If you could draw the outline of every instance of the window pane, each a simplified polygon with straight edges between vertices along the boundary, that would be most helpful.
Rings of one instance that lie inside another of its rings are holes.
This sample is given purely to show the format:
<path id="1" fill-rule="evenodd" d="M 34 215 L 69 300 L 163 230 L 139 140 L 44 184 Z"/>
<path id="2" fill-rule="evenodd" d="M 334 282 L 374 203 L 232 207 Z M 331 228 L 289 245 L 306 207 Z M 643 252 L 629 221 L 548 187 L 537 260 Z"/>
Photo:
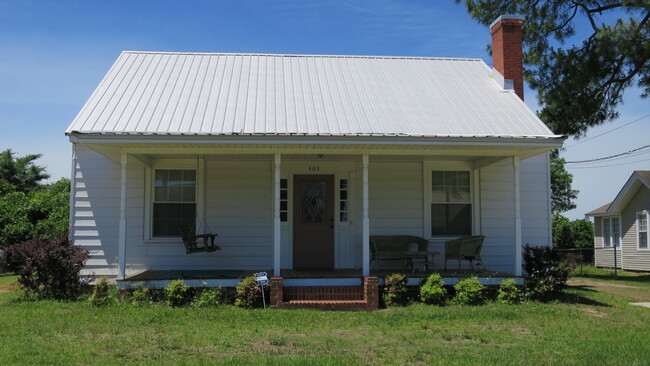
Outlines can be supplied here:
<path id="1" fill-rule="evenodd" d="M 611 240 L 610 242 L 611 234 L 611 228 L 610 219 L 603 219 L 603 234 L 604 246 L 607 247 L 611 247 Z"/>
<path id="2" fill-rule="evenodd" d="M 431 208 L 432 226 L 432 235 L 471 235 L 471 205 L 467 204 L 432 204 Z"/>
<path id="3" fill-rule="evenodd" d="M 348 210 L 348 206 L 346 201 L 341 201 L 340 204 L 340 211 L 346 211 Z"/>
<path id="4" fill-rule="evenodd" d="M 456 186 L 457 184 L 457 172 L 453 171 L 446 171 L 445 173 L 444 171 L 445 179 L 445 185 L 448 186 Z"/>
<path id="5" fill-rule="evenodd" d="M 456 187 L 447 187 L 446 190 L 447 194 L 447 198 L 446 202 L 459 202 L 458 188 Z"/>
<path id="6" fill-rule="evenodd" d="M 446 202 L 446 195 L 444 187 L 440 186 L 436 186 L 432 188 L 432 202 Z"/>
<path id="7" fill-rule="evenodd" d="M 192 170 L 184 170 L 182 171 L 183 175 L 183 184 L 188 185 L 195 185 L 196 183 L 196 171 Z"/>
<path id="8" fill-rule="evenodd" d="M 470 202 L 470 187 L 468 186 L 466 187 L 459 187 L 458 190 L 458 194 L 459 202 L 463 202 L 467 203 Z"/>
<path id="9" fill-rule="evenodd" d="M 612 242 L 613 246 L 618 247 L 620 247 L 620 235 L 619 220 L 615 218 L 613 218 L 609 220 L 611 220 L 612 232 Z"/>
<path id="10" fill-rule="evenodd" d="M 280 179 L 280 188 L 283 189 L 287 189 L 288 184 L 287 179 Z"/>
<path id="11" fill-rule="evenodd" d="M 343 190 L 341 191 L 340 192 L 340 199 L 343 200 L 347 200 L 348 194 L 347 194 L 348 192 L 344 190 Z"/>
<path id="12" fill-rule="evenodd" d="M 194 202 L 196 201 L 195 196 L 195 186 L 193 185 L 185 185 L 187 186 L 183 186 L 182 191 L 183 202 Z"/>
<path id="13" fill-rule="evenodd" d="M 348 213 L 346 212 L 341 212 L 340 215 L 340 222 L 347 222 L 348 220 Z"/>
<path id="14" fill-rule="evenodd" d="M 281 222 L 287 222 L 287 212 L 281 212 L 280 214 Z"/>
<path id="15" fill-rule="evenodd" d="M 458 186 L 464 186 L 469 187 L 470 185 L 470 175 L 468 171 L 459 171 L 458 173 L 457 171 Z"/>
<path id="16" fill-rule="evenodd" d="M 196 205 L 193 203 L 154 203 L 153 210 L 153 236 L 180 236 L 180 227 L 192 225 L 195 223 L 195 217 Z"/>
<path id="17" fill-rule="evenodd" d="M 326 182 L 306 181 L 303 184 L 302 195 L 303 199 L 302 206 L 302 221 L 305 223 L 323 223 L 325 218 L 325 202 Z"/>
<path id="18" fill-rule="evenodd" d="M 341 179 L 340 182 L 340 189 L 342 190 L 346 190 L 348 187 L 348 180 L 346 179 Z"/>
<path id="19" fill-rule="evenodd" d="M 432 174 L 432 186 L 444 186 L 445 182 L 444 177 L 444 172 L 442 171 L 433 171 Z"/>
<path id="20" fill-rule="evenodd" d="M 639 226 L 638 229 L 640 231 L 646 231 L 648 230 L 647 225 L 647 215 L 644 213 L 642 212 L 637 214 L 638 226 Z"/>
<path id="21" fill-rule="evenodd" d="M 284 201 L 280 201 L 280 210 L 283 211 L 287 211 L 288 207 L 288 204 L 286 200 Z"/>
<path id="22" fill-rule="evenodd" d="M 648 247 L 648 233 L 646 232 L 639 232 L 639 248 L 647 249 Z"/>
<path id="23" fill-rule="evenodd" d="M 280 199 L 283 200 L 287 200 L 287 190 L 281 190 L 280 193 Z"/>

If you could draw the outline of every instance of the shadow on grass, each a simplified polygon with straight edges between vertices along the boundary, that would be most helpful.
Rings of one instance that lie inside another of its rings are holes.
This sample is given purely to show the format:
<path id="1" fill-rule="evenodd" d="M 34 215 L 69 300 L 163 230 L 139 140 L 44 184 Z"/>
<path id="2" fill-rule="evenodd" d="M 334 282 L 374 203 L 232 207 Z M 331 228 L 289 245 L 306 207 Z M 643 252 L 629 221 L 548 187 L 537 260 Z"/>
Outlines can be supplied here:
<path id="1" fill-rule="evenodd" d="M 581 274 L 577 272 L 572 276 L 574 277 L 589 278 L 594 279 L 615 280 L 635 282 L 646 282 L 650 283 L 650 274 L 636 275 L 631 276 L 629 275 L 620 275 L 616 276 L 613 272 L 606 274 L 601 274 L 585 273 Z"/>
<path id="2" fill-rule="evenodd" d="M 569 304 L 577 304 L 594 306 L 605 307 L 612 307 L 611 305 L 597 301 L 585 296 L 576 293 L 572 293 L 562 292 L 553 300 L 560 303 Z M 588 292 L 599 292 L 596 290 L 594 290 L 588 287 L 580 286 L 571 286 L 570 289 Z"/>

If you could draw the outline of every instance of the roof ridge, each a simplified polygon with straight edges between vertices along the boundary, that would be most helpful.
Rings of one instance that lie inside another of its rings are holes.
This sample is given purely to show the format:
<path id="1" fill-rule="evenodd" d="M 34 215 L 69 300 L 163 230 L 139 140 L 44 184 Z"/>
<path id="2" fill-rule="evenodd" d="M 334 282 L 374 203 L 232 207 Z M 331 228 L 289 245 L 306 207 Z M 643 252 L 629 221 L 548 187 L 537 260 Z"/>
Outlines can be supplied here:
<path id="1" fill-rule="evenodd" d="M 181 55 L 219 55 L 242 56 L 255 56 L 278 57 L 311 57 L 334 58 L 353 58 L 376 59 L 397 59 L 420 60 L 468 61 L 478 62 L 479 61 L 484 62 L 484 60 L 480 58 L 447 57 L 406 56 L 371 55 L 340 55 L 318 54 L 284 54 L 262 53 L 229 52 L 185 52 L 163 51 L 145 51 L 125 50 L 121 53 L 134 54 L 158 54 Z"/>

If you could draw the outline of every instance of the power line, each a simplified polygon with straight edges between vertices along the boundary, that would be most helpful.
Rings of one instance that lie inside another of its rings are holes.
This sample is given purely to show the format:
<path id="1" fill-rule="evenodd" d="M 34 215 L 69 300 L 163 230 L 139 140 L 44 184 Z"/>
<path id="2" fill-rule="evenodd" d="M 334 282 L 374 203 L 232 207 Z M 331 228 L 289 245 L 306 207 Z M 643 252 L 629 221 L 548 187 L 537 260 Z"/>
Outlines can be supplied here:
<path id="1" fill-rule="evenodd" d="M 576 161 L 570 161 L 565 163 L 568 164 L 579 164 L 595 162 L 601 161 L 608 160 L 619 157 L 632 154 L 633 153 L 647 148 L 650 147 L 650 144 L 634 149 L 621 153 L 604 157 L 592 159 Z"/>
<path id="2" fill-rule="evenodd" d="M 615 167 L 626 165 L 633 164 L 641 162 L 650 161 L 650 159 L 643 159 L 642 160 L 632 161 L 633 162 L 620 163 L 607 165 L 587 166 L 583 166 L 573 167 L 570 169 L 592 169 L 610 167 Z"/>
<path id="3" fill-rule="evenodd" d="M 648 117 L 650 117 L 650 114 L 644 116 L 632 121 L 620 126 L 592 137 L 584 140 L 582 140 L 574 144 L 564 147 L 567 149 L 578 145 L 604 135 L 610 133 L 627 126 L 634 123 L 642 120 Z"/>

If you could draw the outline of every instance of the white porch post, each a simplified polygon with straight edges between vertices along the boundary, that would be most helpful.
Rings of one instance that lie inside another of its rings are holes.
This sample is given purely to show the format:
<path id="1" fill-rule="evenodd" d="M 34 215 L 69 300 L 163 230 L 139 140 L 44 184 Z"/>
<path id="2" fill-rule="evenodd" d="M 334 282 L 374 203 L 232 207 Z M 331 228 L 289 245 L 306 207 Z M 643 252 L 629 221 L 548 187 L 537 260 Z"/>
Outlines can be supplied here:
<path id="1" fill-rule="evenodd" d="M 520 191 L 520 160 L 519 156 L 513 156 L 513 165 L 514 187 L 514 204 L 515 218 L 514 222 L 515 226 L 515 276 L 522 276 L 522 239 L 521 216 Z"/>
<path id="2" fill-rule="evenodd" d="M 125 264 L 126 248 L 126 209 L 127 187 L 127 169 L 128 153 L 121 153 L 121 178 L 120 201 L 120 213 L 118 247 L 118 279 L 124 279 L 126 272 Z"/>
<path id="3" fill-rule="evenodd" d="M 362 199 L 363 203 L 362 205 L 363 209 L 362 228 L 362 276 L 369 276 L 370 266 L 369 230 L 369 200 L 368 177 L 369 154 L 364 154 L 362 158 L 363 186 L 363 195 Z"/>
<path id="4" fill-rule="evenodd" d="M 280 198 L 281 154 L 276 152 L 274 163 L 274 221 L 273 232 L 274 236 L 273 245 L 273 263 L 274 277 L 278 277 L 281 276 L 281 232 L 280 209 Z"/>

